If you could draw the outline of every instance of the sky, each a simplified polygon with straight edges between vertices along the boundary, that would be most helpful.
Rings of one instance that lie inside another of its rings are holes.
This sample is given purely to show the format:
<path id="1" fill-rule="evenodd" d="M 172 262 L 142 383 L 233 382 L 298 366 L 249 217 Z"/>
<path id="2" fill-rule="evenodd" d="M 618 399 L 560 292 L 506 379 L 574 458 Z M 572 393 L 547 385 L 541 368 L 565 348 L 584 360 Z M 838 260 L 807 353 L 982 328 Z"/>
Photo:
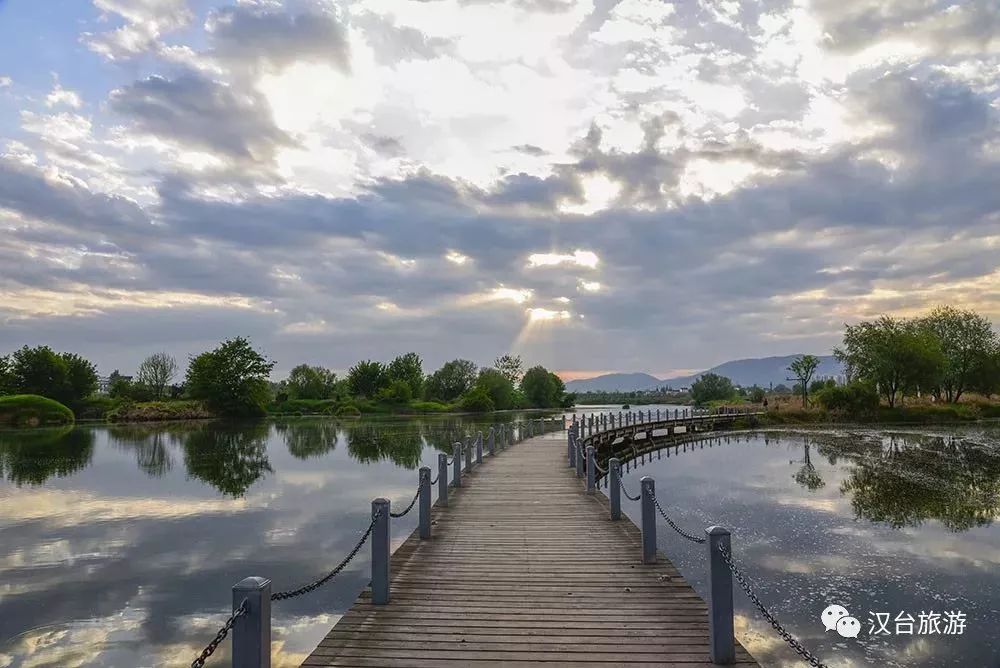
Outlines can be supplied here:
<path id="1" fill-rule="evenodd" d="M 418 352 L 428 371 L 458 356 L 486 365 L 507 351 L 571 377 L 637 369 L 665 377 L 744 357 L 831 351 L 846 324 L 883 313 L 914 315 L 942 303 L 978 310 L 1000 323 L 1000 7 L 995 0 L 677 0 L 45 0 L 0 0 L 0 355 L 28 343 L 78 352 L 95 360 L 101 373 L 132 371 L 146 354 L 164 350 L 183 360 L 233 336 L 246 336 L 275 362 L 277 378 L 302 361 L 343 371 L 357 360 Z"/>

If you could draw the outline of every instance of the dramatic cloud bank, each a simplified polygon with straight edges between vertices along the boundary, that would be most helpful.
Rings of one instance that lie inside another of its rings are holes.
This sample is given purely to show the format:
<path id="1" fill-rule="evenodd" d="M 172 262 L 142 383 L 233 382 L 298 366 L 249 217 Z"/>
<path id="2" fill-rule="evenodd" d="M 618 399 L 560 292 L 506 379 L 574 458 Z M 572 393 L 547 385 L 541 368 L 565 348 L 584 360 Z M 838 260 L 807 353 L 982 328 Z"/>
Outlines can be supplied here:
<path id="1" fill-rule="evenodd" d="M 741 357 L 830 349 L 845 323 L 882 312 L 908 314 L 945 301 L 1000 319 L 1000 14 L 995 0 L 950 3 L 903 0 L 696 0 L 290 0 L 284 1 L 97 0 L 58 21 L 24 3 L 0 4 L 0 27 L 15 12 L 38 12 L 39 41 L 62 45 L 45 63 L 12 57 L 22 36 L 6 35 L 0 75 L 0 350 L 37 341 L 91 355 L 106 372 L 132 369 L 142 355 L 164 348 L 183 358 L 231 335 L 248 335 L 279 362 L 279 373 L 302 361 L 343 368 L 358 359 L 415 350 L 432 366 L 459 355 L 484 363 L 508 350 L 566 372 L 643 369 L 661 375 Z"/>

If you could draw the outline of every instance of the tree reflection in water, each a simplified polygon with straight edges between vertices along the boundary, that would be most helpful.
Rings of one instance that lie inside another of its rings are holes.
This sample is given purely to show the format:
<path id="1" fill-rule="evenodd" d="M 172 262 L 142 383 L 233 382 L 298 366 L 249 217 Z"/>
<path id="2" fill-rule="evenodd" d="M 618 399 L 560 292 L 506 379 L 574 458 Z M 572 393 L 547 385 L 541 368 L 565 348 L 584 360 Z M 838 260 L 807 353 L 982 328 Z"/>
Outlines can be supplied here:
<path id="1" fill-rule="evenodd" d="M 326 420 L 302 422 L 295 421 L 275 423 L 274 427 L 277 433 L 283 436 L 290 454 L 299 459 L 306 459 L 323 455 L 335 450 L 338 442 L 338 423 Z"/>
<path id="2" fill-rule="evenodd" d="M 825 486 L 825 482 L 817 471 L 811 461 L 810 450 L 810 444 L 807 440 L 804 444 L 804 456 L 801 462 L 802 466 L 793 476 L 796 483 L 811 491 L 815 491 Z"/>
<path id="3" fill-rule="evenodd" d="M 166 424 L 128 424 L 112 425 L 108 427 L 109 441 L 120 449 L 134 452 L 138 468 L 151 477 L 162 477 L 173 467 L 173 461 L 168 446 L 178 447 L 183 442 L 184 438 L 194 430 L 204 428 L 205 424 L 191 423 L 170 423 Z"/>
<path id="4" fill-rule="evenodd" d="M 267 439 L 269 424 L 264 422 L 234 425 L 214 424 L 210 428 L 195 430 L 185 435 L 182 444 L 185 464 L 189 475 L 209 483 L 224 494 L 234 497 L 243 496 L 248 488 L 265 474 L 274 472 L 267 456 Z"/>
<path id="5" fill-rule="evenodd" d="M 88 466 L 93 456 L 94 446 L 94 433 L 88 429 L 75 429 L 71 426 L 53 429 L 25 430 L 0 432 L 0 475 L 17 485 L 41 485 L 53 476 L 63 477 L 68 476 Z"/>
<path id="6" fill-rule="evenodd" d="M 388 459 L 397 465 L 410 469 L 416 468 L 420 463 L 423 440 L 418 428 L 403 428 L 391 429 L 369 424 L 348 425 L 345 430 L 348 451 L 358 462 L 368 464 Z"/>
<path id="7" fill-rule="evenodd" d="M 1000 453 L 995 449 L 963 438 L 907 434 L 892 434 L 852 439 L 846 443 L 821 447 L 819 451 L 835 463 L 839 457 L 850 456 L 853 462 L 852 470 L 840 486 L 841 492 L 851 496 L 852 506 L 857 516 L 876 522 L 884 522 L 895 528 L 917 526 L 927 519 L 937 519 L 946 527 L 956 532 L 991 524 L 1000 509 Z"/>

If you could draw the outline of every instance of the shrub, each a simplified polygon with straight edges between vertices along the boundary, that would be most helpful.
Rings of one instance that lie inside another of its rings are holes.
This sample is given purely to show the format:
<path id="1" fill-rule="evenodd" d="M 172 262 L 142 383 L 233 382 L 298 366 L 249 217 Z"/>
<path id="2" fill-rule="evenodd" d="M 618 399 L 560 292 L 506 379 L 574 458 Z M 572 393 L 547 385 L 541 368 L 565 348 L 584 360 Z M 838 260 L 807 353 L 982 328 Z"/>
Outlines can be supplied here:
<path id="1" fill-rule="evenodd" d="M 37 395 L 25 394 L 0 397 L 0 425 L 19 427 L 35 427 L 70 424 L 74 422 L 75 417 L 73 412 L 66 406 L 54 400 Z"/>
<path id="2" fill-rule="evenodd" d="M 490 412 L 494 410 L 493 400 L 485 390 L 481 387 L 476 387 L 465 394 L 460 401 L 460 406 L 463 411 L 470 412 Z"/>
<path id="3" fill-rule="evenodd" d="M 147 422 L 177 420 L 188 420 L 212 418 L 216 416 L 199 401 L 159 401 L 140 403 L 128 401 L 121 401 L 106 414 L 109 422 Z"/>
<path id="4" fill-rule="evenodd" d="M 410 407 L 413 411 L 423 413 L 440 413 L 447 412 L 451 409 L 448 405 L 432 401 L 415 401 L 410 403 Z"/>
<path id="5" fill-rule="evenodd" d="M 819 391 L 815 397 L 819 404 L 828 410 L 859 415 L 872 414 L 879 407 L 879 396 L 874 387 L 869 384 L 861 382 L 854 382 L 847 385 L 826 387 Z"/>
<path id="6" fill-rule="evenodd" d="M 340 417 L 361 417 L 361 412 L 356 406 L 350 405 L 343 405 L 336 410 L 336 415 Z"/>

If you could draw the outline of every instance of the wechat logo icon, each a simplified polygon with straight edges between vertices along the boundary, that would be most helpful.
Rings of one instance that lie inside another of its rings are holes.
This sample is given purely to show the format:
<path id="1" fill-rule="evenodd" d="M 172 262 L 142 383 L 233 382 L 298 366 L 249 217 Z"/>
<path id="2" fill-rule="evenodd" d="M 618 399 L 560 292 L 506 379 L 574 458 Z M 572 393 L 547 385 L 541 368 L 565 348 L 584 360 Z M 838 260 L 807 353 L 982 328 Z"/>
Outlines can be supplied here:
<path id="1" fill-rule="evenodd" d="M 843 606 L 834 604 L 829 606 L 822 611 L 821 620 L 826 631 L 836 630 L 843 638 L 855 638 L 859 635 L 861 627 L 859 620 L 851 616 L 847 609 Z"/>

